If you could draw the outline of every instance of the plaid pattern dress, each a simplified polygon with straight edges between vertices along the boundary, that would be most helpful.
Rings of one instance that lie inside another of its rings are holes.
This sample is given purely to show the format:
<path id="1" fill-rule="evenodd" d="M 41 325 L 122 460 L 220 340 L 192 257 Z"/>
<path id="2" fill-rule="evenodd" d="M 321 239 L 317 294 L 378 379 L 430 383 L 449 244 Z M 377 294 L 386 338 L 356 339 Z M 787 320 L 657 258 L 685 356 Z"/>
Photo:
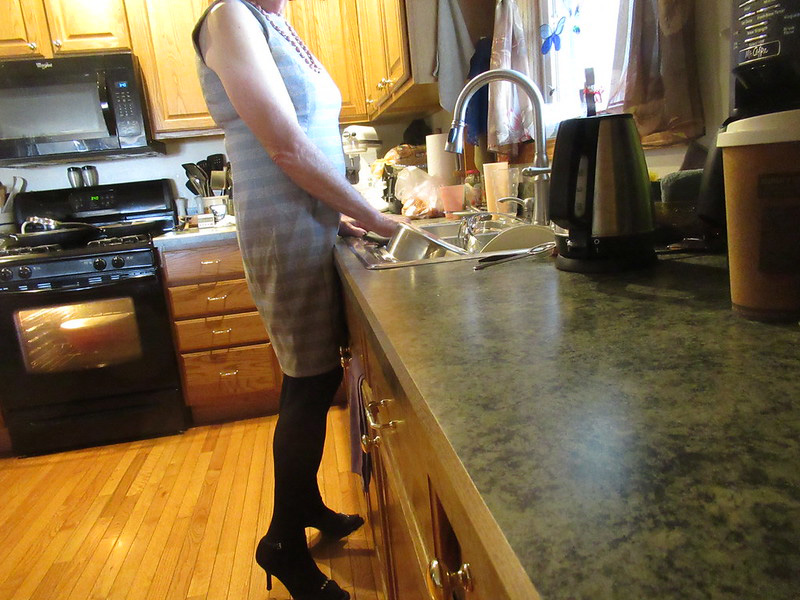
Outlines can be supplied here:
<path id="1" fill-rule="evenodd" d="M 333 264 L 333 249 L 338 229 L 339 213 L 305 192 L 281 171 L 235 111 L 217 75 L 204 64 L 197 47 L 199 30 L 207 14 L 206 10 L 193 33 L 197 54 L 197 66 L 204 95 L 212 117 L 225 133 L 225 145 L 235 179 L 234 192 L 238 241 L 243 257 L 248 285 L 268 332 L 282 370 L 285 374 L 296 377 L 316 375 L 332 369 L 339 364 L 339 346 L 345 339 L 339 279 Z M 301 127 L 311 140 L 343 173 L 345 167 L 338 122 L 341 105 L 341 94 L 326 71 L 294 42 L 291 28 L 281 16 L 273 15 L 268 19 L 254 6 L 243 0 L 216 0 L 241 2 L 250 9 L 261 25 L 296 112 Z"/>

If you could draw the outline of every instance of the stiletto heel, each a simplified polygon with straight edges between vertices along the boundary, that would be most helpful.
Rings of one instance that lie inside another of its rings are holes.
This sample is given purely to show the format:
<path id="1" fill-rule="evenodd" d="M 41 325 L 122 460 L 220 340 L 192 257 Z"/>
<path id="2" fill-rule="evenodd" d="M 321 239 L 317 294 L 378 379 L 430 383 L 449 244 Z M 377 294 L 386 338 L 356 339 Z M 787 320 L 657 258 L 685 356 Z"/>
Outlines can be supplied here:
<path id="1" fill-rule="evenodd" d="M 346 591 L 341 589 L 336 582 L 326 577 L 317 567 L 310 555 L 306 546 L 292 551 L 283 544 L 270 542 L 262 538 L 257 547 L 255 555 L 256 563 L 266 572 L 267 580 L 267 589 L 271 591 L 273 574 L 283 583 L 294 600 L 350 600 L 350 594 Z"/>

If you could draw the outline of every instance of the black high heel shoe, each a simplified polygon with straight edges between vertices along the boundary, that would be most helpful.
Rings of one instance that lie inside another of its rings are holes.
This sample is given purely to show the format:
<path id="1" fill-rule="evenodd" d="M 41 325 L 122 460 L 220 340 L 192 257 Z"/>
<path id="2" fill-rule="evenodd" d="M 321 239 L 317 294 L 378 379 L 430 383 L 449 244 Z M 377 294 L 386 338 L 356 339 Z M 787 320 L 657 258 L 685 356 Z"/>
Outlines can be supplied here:
<path id="1" fill-rule="evenodd" d="M 336 582 L 326 577 L 317 567 L 306 548 L 293 552 L 282 544 L 269 542 L 263 537 L 257 546 L 255 557 L 257 564 L 266 571 L 267 590 L 272 590 L 272 575 L 279 579 L 285 586 L 294 600 L 350 600 L 350 594 L 346 591 L 341 589 Z"/>
<path id="2" fill-rule="evenodd" d="M 331 510 L 331 513 L 320 519 L 307 523 L 307 527 L 312 527 L 317 529 L 322 533 L 323 537 L 333 540 L 339 540 L 348 536 L 360 528 L 364 523 L 364 519 L 358 514 L 333 513 Z"/>

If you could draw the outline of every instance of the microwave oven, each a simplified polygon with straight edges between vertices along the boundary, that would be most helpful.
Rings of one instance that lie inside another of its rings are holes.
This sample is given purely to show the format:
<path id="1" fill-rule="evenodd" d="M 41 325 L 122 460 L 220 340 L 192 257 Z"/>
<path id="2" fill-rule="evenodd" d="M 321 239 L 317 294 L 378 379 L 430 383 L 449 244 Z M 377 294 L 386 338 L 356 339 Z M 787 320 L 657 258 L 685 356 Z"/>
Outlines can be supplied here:
<path id="1" fill-rule="evenodd" d="M 0 61 L 0 166 L 33 166 L 53 163 L 164 154 L 164 146 L 150 137 L 143 96 L 135 58 L 130 52 L 53 58 Z"/>

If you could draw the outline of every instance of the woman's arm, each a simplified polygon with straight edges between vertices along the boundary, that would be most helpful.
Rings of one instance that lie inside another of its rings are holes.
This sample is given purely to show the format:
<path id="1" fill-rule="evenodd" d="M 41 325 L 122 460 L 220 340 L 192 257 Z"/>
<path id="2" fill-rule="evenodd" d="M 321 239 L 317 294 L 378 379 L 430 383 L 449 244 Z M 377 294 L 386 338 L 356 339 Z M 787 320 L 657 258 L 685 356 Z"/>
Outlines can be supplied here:
<path id="1" fill-rule="evenodd" d="M 272 159 L 299 187 L 341 213 L 346 214 L 376 233 L 390 236 L 397 226 L 396 220 L 377 211 L 353 188 L 331 162 L 310 140 L 299 125 L 294 108 L 260 26 L 249 10 L 238 2 L 222 2 L 215 6 L 208 16 L 200 33 L 199 43 L 205 62 L 219 77 L 236 111 L 266 150 Z"/>

